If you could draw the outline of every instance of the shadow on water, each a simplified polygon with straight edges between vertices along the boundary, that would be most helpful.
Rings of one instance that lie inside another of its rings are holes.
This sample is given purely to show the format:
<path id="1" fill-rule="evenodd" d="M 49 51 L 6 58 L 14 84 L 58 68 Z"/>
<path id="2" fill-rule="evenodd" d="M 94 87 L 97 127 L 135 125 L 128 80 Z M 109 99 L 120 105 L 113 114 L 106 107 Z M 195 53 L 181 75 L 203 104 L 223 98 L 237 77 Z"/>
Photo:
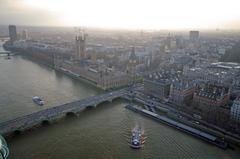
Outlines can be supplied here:
<path id="1" fill-rule="evenodd" d="M 14 136 L 18 136 L 22 134 L 23 132 L 20 130 L 15 130 L 13 133 Z"/>
<path id="2" fill-rule="evenodd" d="M 44 127 L 49 126 L 51 124 L 49 120 L 44 120 L 41 122 L 41 126 Z"/>

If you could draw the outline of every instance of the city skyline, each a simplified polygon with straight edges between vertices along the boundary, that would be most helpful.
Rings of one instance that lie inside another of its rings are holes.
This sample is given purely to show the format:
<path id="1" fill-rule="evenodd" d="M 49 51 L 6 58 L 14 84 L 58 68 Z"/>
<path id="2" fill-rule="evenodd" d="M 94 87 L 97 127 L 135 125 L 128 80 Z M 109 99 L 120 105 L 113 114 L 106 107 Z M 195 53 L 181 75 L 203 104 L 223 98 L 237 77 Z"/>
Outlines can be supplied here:
<path id="1" fill-rule="evenodd" d="M 67 158 L 100 159 L 111 158 L 144 159 L 170 158 L 175 159 L 196 158 L 207 159 L 211 157 L 218 158 L 239 159 L 240 153 L 240 0 L 99 0 L 0 0 L 0 141 L 0 159 L 29 159 L 34 158 L 52 159 Z"/>
<path id="2" fill-rule="evenodd" d="M 222 30 L 218 31 L 205 31 L 198 29 L 193 29 L 188 31 L 142 30 L 129 31 L 82 27 L 69 28 L 59 27 L 30 27 L 11 24 L 11 25 L 0 26 L 0 74 L 0 87 L 1 91 L 0 100 L 1 113 L 0 118 L 0 141 L 7 141 L 4 148 L 0 148 L 0 158 L 29 158 L 71 158 L 75 157 L 82 158 L 153 158 L 164 157 L 176 159 L 181 158 L 208 158 L 212 156 L 220 159 L 223 155 L 227 158 L 238 159 L 240 155 L 240 55 L 240 32 Z M 139 152 L 131 149 L 142 149 L 139 156 Z M 65 145 L 63 150 L 59 145 Z M 88 153 L 93 149 L 95 153 Z M 146 117 L 141 117 L 137 113 Z"/>
<path id="3" fill-rule="evenodd" d="M 216 29 L 231 29 L 238 30 L 240 27 L 240 13 L 239 9 L 240 3 L 236 0 L 206 1 L 208 0 L 198 1 L 185 0 L 179 1 L 174 0 L 168 1 L 161 0 L 161 1 L 152 0 L 148 1 L 145 0 L 139 1 L 134 0 L 130 2 L 126 1 L 115 1 L 105 0 L 101 1 L 92 0 L 88 1 L 64 0 L 59 1 L 53 0 L 49 1 L 45 0 L 40 1 L 34 0 L 0 0 L 1 6 L 0 5 L 1 12 L 0 17 L 2 25 L 15 24 L 19 25 L 46 26 L 85 26 L 90 27 L 113 28 L 138 29 Z"/>

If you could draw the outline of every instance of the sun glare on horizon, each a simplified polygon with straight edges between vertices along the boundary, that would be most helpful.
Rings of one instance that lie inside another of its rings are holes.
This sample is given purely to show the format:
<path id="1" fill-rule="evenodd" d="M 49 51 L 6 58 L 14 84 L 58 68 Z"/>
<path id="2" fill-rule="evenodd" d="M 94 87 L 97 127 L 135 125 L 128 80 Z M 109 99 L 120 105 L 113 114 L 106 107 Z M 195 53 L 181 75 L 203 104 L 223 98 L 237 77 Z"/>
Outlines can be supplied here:
<path id="1" fill-rule="evenodd" d="M 75 26 L 79 25 L 101 27 L 116 28 L 142 28 L 153 29 L 162 28 L 166 29 L 201 28 L 205 29 L 210 28 L 225 27 L 226 24 L 231 22 L 234 27 L 234 22 L 238 22 L 240 18 L 240 2 L 237 0 L 203 0 L 199 1 L 193 0 L 151 0 L 109 0 L 43 0 L 24 0 L 24 4 L 28 7 L 42 9 L 52 14 L 58 15 L 60 24 L 66 26 Z"/>

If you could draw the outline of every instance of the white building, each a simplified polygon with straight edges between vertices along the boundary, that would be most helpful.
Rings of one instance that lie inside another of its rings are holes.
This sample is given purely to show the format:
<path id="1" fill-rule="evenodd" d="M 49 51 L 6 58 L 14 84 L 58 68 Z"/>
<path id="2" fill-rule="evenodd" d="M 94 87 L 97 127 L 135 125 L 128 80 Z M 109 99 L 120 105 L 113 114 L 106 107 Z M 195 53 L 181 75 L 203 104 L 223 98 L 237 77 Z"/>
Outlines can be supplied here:
<path id="1" fill-rule="evenodd" d="M 240 122 L 240 97 L 237 97 L 239 98 L 235 99 L 233 104 L 231 108 L 231 115 L 232 119 L 236 120 L 234 121 Z"/>

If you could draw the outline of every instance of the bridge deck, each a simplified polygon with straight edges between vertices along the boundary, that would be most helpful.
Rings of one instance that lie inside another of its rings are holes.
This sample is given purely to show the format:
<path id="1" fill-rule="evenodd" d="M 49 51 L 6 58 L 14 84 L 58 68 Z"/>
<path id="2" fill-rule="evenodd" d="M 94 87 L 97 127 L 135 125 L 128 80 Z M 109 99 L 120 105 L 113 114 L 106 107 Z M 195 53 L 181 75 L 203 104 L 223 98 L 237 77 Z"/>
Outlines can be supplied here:
<path id="1" fill-rule="evenodd" d="M 10 54 L 12 52 L 8 51 L 0 51 L 0 54 Z"/>
<path id="2" fill-rule="evenodd" d="M 113 99 L 121 97 L 127 93 L 126 89 L 123 89 L 115 91 L 99 95 L 90 97 L 77 101 L 72 102 L 57 106 L 45 109 L 34 113 L 16 118 L 2 123 L 0 123 L 0 134 L 4 135 L 12 132 L 16 130 L 23 130 L 31 127 L 40 123 L 44 120 L 48 120 L 55 119 L 62 115 L 66 114 L 68 112 L 73 112 L 75 113 L 89 106 L 95 107 L 99 104 L 105 101 L 112 101 Z"/>

